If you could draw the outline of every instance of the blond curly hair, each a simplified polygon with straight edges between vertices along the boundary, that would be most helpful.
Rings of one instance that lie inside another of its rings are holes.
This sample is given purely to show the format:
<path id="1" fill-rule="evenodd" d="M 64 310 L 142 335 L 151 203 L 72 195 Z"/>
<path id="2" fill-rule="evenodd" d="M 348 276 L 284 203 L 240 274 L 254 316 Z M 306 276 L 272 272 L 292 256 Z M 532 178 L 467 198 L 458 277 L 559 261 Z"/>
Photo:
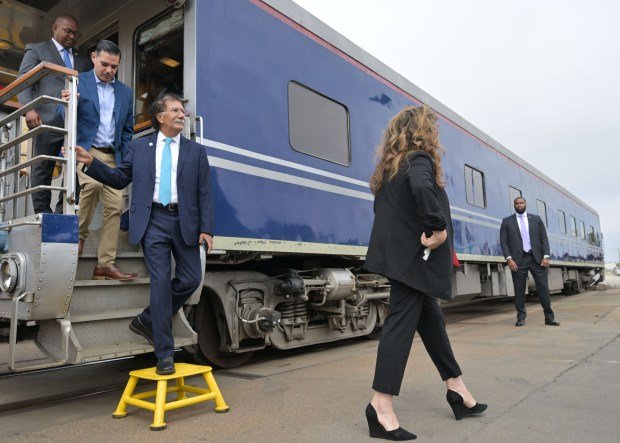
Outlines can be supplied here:
<path id="1" fill-rule="evenodd" d="M 414 151 L 423 151 L 429 153 L 435 161 L 435 180 L 438 186 L 444 187 L 443 174 L 441 163 L 441 155 L 445 149 L 440 145 L 437 123 L 437 116 L 426 104 L 419 107 L 409 106 L 404 108 L 391 119 L 383 135 L 383 139 L 376 152 L 377 165 L 370 179 L 370 189 L 375 195 L 381 190 L 388 171 L 387 179 L 391 180 L 396 176 L 402 160 L 410 153 Z"/>

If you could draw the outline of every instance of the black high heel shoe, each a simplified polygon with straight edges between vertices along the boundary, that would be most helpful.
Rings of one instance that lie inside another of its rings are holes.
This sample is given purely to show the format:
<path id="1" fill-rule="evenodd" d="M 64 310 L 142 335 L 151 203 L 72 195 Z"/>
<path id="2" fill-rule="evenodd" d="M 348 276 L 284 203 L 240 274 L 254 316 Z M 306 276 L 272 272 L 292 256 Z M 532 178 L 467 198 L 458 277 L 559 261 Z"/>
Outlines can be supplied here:
<path id="1" fill-rule="evenodd" d="M 476 403 L 473 407 L 469 408 L 464 405 L 464 401 L 461 395 L 455 391 L 449 389 L 447 392 L 446 398 L 452 409 L 456 420 L 460 420 L 465 417 L 470 415 L 477 414 L 481 413 L 487 409 L 487 404 Z"/>
<path id="2" fill-rule="evenodd" d="M 417 438 L 417 436 L 400 427 L 394 430 L 388 431 L 382 426 L 378 420 L 377 414 L 373 406 L 369 403 L 366 408 L 365 414 L 368 422 L 370 437 L 375 438 L 380 438 L 388 440 L 397 441 L 413 440 Z"/>

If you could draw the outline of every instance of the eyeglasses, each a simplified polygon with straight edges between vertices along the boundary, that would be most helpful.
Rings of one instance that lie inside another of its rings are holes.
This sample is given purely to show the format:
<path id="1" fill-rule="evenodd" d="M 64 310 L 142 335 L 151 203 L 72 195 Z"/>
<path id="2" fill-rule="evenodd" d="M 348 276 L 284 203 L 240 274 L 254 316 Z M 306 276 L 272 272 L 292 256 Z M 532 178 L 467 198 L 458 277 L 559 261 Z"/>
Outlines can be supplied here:
<path id="1" fill-rule="evenodd" d="M 82 35 L 79 31 L 75 31 L 69 28 L 63 28 L 63 31 L 67 34 L 72 35 L 77 38 L 78 38 Z"/>
<path id="2" fill-rule="evenodd" d="M 171 112 L 173 113 L 187 115 L 187 111 L 183 108 L 170 108 L 163 112 Z"/>

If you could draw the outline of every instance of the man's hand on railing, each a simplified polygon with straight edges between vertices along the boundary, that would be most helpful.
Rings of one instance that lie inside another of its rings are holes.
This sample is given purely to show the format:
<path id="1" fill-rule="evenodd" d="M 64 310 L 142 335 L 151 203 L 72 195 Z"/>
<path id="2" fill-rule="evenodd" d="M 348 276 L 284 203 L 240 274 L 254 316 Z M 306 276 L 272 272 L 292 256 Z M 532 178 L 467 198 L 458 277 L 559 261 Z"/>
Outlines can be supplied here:
<path id="1" fill-rule="evenodd" d="M 28 111 L 25 116 L 27 126 L 29 129 L 33 129 L 41 125 L 42 123 L 39 113 L 34 109 Z"/>
<path id="2" fill-rule="evenodd" d="M 62 90 L 61 93 L 61 98 L 66 101 L 68 101 L 69 100 L 70 94 L 69 90 Z M 79 99 L 80 94 L 78 93 L 76 93 L 76 97 Z"/>
<path id="3" fill-rule="evenodd" d="M 75 148 L 76 158 L 77 162 L 86 164 L 88 166 L 92 164 L 94 157 L 86 150 L 82 147 L 80 146 L 75 146 Z M 62 154 L 65 155 L 65 147 L 62 147 L 61 150 Z"/>

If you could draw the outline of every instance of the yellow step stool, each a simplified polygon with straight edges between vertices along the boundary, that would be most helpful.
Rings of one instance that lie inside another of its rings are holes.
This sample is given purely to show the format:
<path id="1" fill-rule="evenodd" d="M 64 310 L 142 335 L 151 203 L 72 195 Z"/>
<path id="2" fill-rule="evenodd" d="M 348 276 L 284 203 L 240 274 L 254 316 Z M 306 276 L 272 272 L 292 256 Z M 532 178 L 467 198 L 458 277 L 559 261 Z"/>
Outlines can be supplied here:
<path id="1" fill-rule="evenodd" d="M 215 401 L 215 412 L 224 413 L 229 411 L 229 407 L 225 402 L 223 397 L 212 374 L 212 367 L 180 363 L 176 363 L 175 368 L 175 373 L 170 375 L 157 375 L 155 367 L 129 372 L 130 377 L 116 410 L 113 414 L 113 418 L 124 418 L 127 414 L 126 409 L 127 405 L 131 405 L 148 410 L 154 411 L 154 419 L 149 429 L 156 431 L 166 429 L 164 418 L 165 411 L 176 409 L 211 400 Z M 133 392 L 140 378 L 157 382 L 156 390 L 134 394 Z M 202 374 L 209 389 L 185 385 L 184 378 Z M 177 392 L 177 400 L 166 403 L 166 395 L 173 392 Z M 176 386 L 172 387 L 167 386 L 168 380 L 176 380 Z M 143 399 L 155 397 L 155 403 Z M 198 394 L 190 397 L 185 396 L 187 392 Z"/>

